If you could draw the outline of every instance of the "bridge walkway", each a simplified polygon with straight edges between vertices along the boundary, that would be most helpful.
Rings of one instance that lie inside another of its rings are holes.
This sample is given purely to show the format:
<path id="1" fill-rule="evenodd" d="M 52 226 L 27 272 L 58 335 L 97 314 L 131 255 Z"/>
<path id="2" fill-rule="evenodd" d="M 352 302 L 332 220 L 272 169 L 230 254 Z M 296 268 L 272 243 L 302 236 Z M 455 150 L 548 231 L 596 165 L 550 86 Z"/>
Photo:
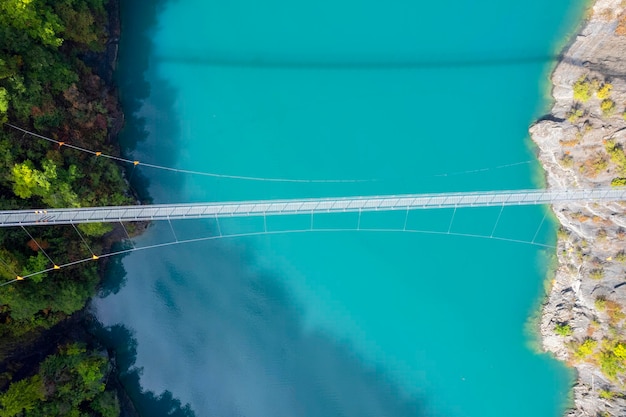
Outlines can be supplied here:
<path id="1" fill-rule="evenodd" d="M 389 195 L 385 196 L 295 199 L 179 204 L 160 204 L 137 206 L 126 206 L 0 211 L 0 227 L 39 225 L 56 225 L 101 222 L 123 222 L 186 219 L 287 215 L 344 212 L 356 212 L 475 207 L 553 204 L 580 201 L 626 201 L 626 188 L 602 187 L 592 189 L 528 190 L 453 193 Z"/>

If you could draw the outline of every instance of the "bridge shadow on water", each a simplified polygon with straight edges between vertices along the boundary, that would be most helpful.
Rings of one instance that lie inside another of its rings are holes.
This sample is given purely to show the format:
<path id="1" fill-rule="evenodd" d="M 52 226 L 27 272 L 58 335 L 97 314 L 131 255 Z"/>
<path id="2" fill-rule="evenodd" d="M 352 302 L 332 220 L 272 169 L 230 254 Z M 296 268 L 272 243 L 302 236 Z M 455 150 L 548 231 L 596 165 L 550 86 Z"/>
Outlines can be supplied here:
<path id="1" fill-rule="evenodd" d="M 205 55 L 191 54 L 170 55 L 158 56 L 157 59 L 162 62 L 196 66 L 257 69 L 315 70 L 411 70 L 480 67 L 515 66 L 519 65 L 554 62 L 560 58 L 556 55 L 531 55 L 505 56 L 497 54 L 480 58 L 459 59 L 455 58 L 416 59 L 391 58 L 381 57 L 377 59 L 356 57 L 352 59 L 344 57 L 334 59 L 322 58 L 316 60 L 304 59 L 282 59 L 278 57 L 265 56 L 261 55 L 223 56 L 209 52 Z"/>

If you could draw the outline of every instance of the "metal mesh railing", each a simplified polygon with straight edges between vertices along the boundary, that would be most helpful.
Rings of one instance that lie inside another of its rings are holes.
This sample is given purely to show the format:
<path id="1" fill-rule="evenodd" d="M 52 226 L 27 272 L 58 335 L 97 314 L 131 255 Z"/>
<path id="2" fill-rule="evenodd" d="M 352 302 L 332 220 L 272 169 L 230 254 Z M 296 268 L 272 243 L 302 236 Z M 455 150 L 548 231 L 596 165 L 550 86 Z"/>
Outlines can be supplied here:
<path id="1" fill-rule="evenodd" d="M 352 212 L 429 209 L 521 205 L 534 205 L 582 201 L 626 201 L 626 188 L 605 188 L 558 190 L 527 190 L 457 193 L 395 195 L 387 196 L 301 199 L 179 204 L 61 209 L 0 211 L 0 227 L 36 225 L 41 224 L 72 224 L 98 222 L 140 221 L 176 219 L 287 215 L 317 213 Z"/>

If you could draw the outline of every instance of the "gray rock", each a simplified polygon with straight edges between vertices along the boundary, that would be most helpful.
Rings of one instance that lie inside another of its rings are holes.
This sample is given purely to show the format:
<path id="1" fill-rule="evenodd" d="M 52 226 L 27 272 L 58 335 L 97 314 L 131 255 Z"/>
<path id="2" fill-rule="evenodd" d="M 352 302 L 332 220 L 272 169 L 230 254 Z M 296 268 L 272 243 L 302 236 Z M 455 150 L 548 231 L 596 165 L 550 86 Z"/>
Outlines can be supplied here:
<path id="1" fill-rule="evenodd" d="M 609 349 L 602 341 L 626 341 L 623 318 L 616 314 L 611 318 L 608 311 L 626 311 L 626 265 L 616 260 L 616 254 L 626 248 L 626 204 L 622 203 L 554 204 L 553 210 L 562 227 L 557 246 L 558 264 L 551 288 L 543 306 L 540 329 L 544 349 L 574 367 L 578 375 L 573 391 L 574 407 L 565 414 L 569 417 L 595 416 L 626 416 L 626 375 L 618 373 L 616 378 L 607 377 L 597 362 L 590 357 L 585 360 L 576 357 L 572 346 L 589 338 L 597 341 L 595 352 L 596 358 L 603 349 Z M 538 146 L 538 156 L 544 167 L 548 186 L 554 188 L 607 186 L 613 178 L 626 176 L 609 156 L 606 149 L 606 141 L 610 140 L 626 148 L 626 122 L 623 117 L 626 98 L 626 38 L 615 33 L 621 17 L 625 12 L 621 0 L 597 0 L 593 7 L 593 13 L 564 52 L 552 75 L 554 104 L 549 114 L 529 128 L 532 138 Z M 602 100 L 595 94 L 583 103 L 574 101 L 573 85 L 583 78 L 600 85 L 607 83 L 613 84 L 610 98 L 615 104 L 614 113 L 606 115 L 600 108 Z M 557 324 L 568 324 L 572 330 L 571 336 L 557 335 L 554 329 Z M 610 301 L 610 309 L 597 302 L 598 298 Z M 573 110 L 579 110 L 579 117 L 570 117 Z"/>

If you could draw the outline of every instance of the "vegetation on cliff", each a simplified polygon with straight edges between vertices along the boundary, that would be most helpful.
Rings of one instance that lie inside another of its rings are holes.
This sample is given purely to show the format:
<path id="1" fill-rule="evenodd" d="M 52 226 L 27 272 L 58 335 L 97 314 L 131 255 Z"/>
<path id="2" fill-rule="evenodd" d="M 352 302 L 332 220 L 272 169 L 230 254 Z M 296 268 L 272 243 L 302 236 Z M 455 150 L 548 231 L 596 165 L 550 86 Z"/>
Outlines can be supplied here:
<path id="1" fill-rule="evenodd" d="M 550 294 L 544 305 L 541 327 L 544 347 L 574 367 L 578 375 L 573 391 L 575 406 L 565 414 L 570 417 L 626 415 L 626 299 L 624 295 L 626 220 L 623 202 L 609 203 L 584 202 L 555 205 L 554 211 L 563 228 L 559 231 L 558 250 L 559 264 Z M 533 139 L 538 145 L 539 156 L 547 172 L 548 185 L 558 188 L 590 188 L 609 185 L 620 187 L 626 185 L 626 78 L 626 66 L 620 54 L 626 46 L 624 26 L 626 19 L 625 3 L 621 0 L 595 0 L 589 20 L 572 43 L 562 54 L 562 59 L 552 74 L 554 105 L 546 117 L 531 128 Z"/>
<path id="2" fill-rule="evenodd" d="M 115 146 L 110 140 L 112 128 L 121 115 L 116 99 L 93 65 L 100 60 L 108 42 L 106 0 L 2 0 L 0 4 L 0 179 L 0 209 L 95 206 L 132 203 L 120 168 L 109 160 L 84 154 L 25 135 L 9 127 L 9 123 L 52 137 L 59 141 L 115 154 Z M 38 366 L 20 352 L 42 338 L 42 333 L 83 308 L 87 300 L 95 293 L 98 283 L 97 262 L 73 268 L 63 268 L 44 273 L 0 287 L 0 390 L 6 390 L 0 397 L 0 416 L 29 415 L 113 415 L 108 406 L 116 395 L 104 393 L 104 379 L 108 371 L 105 359 L 74 345 L 63 347 Z M 103 246 L 102 235 L 111 230 L 103 224 L 81 227 L 33 227 L 25 229 L 0 229 L 0 283 L 100 253 Z M 93 402 L 88 408 L 85 401 Z"/>
<path id="3" fill-rule="evenodd" d="M 82 345 L 75 343 L 60 347 L 58 354 L 48 356 L 41 364 L 37 373 L 30 377 L 11 384 L 8 390 L 0 395 L 0 417 L 11 417 L 23 415 L 29 417 L 60 416 L 64 415 L 73 416 L 80 416 L 99 415 L 105 417 L 115 417 L 119 415 L 120 411 L 119 401 L 114 393 L 105 390 L 105 379 L 109 372 L 109 366 L 107 358 L 95 352 L 90 352 Z"/>

